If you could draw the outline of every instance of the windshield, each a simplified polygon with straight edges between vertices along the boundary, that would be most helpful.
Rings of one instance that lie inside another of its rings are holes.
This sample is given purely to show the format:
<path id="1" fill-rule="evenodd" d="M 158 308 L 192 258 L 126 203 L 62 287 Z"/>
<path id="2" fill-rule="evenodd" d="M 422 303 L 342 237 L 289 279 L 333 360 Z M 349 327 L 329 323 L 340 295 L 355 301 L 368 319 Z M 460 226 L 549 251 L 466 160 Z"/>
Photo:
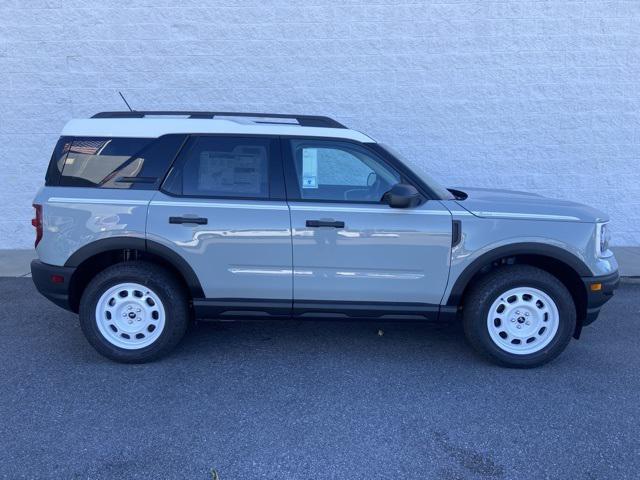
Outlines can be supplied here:
<path id="1" fill-rule="evenodd" d="M 437 194 L 440 199 L 449 199 L 447 200 L 455 199 L 455 196 L 438 182 L 429 174 L 424 166 L 412 161 L 391 147 L 385 144 L 378 144 L 383 148 L 411 169 L 418 176 Z"/>

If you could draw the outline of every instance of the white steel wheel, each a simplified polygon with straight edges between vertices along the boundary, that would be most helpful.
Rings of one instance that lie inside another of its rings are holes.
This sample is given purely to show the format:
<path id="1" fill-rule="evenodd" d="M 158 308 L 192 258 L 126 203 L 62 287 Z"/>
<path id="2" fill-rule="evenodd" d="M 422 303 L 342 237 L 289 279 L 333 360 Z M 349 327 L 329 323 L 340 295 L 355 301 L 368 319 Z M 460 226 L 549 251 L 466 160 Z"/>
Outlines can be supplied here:
<path id="1" fill-rule="evenodd" d="M 504 292 L 492 303 L 487 315 L 487 326 L 491 340 L 503 351 L 517 355 L 526 355 L 538 352 L 548 345 L 555 338 L 560 322 L 560 318 L 557 305 L 549 295 L 538 289 L 530 287 L 517 287 Z"/>
<path id="2" fill-rule="evenodd" d="M 166 318 L 164 306 L 158 295 L 149 288 L 137 283 L 121 283 L 110 288 L 101 295 L 96 305 L 95 318 L 99 332 L 111 344 L 122 349 L 133 350 L 141 349 L 154 343 L 164 331 Z"/>

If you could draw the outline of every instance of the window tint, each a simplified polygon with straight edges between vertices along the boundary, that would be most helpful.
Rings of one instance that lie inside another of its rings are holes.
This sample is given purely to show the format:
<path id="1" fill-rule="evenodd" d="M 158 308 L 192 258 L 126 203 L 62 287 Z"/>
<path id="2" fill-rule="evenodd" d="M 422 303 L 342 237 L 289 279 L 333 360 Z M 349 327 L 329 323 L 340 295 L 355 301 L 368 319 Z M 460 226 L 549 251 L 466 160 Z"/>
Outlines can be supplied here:
<path id="1" fill-rule="evenodd" d="M 73 137 L 62 136 L 58 141 L 53 151 L 47 171 L 45 181 L 46 186 L 53 186 L 58 185 L 62 169 L 64 165 L 64 161 L 68 153 L 73 141 Z"/>
<path id="2" fill-rule="evenodd" d="M 70 146 L 62 167 L 60 185 L 67 186 L 75 186 L 96 187 L 112 179 L 112 173 L 122 172 L 123 176 L 137 176 L 145 159 L 139 157 L 133 158 L 135 154 L 141 151 L 153 139 L 125 138 L 76 138 Z"/>
<path id="3" fill-rule="evenodd" d="M 201 136 L 194 139 L 181 165 L 171 173 L 164 188 L 171 193 L 188 196 L 210 197 L 269 198 L 269 160 L 273 139 L 208 136 Z"/>
<path id="4" fill-rule="evenodd" d="M 185 135 L 166 135 L 157 139 L 145 138 L 61 137 L 52 157 L 47 176 L 48 184 L 67 186 L 109 188 L 121 189 L 125 188 L 146 189 L 157 188 L 186 137 Z"/>
<path id="5" fill-rule="evenodd" d="M 292 140 L 291 144 L 301 198 L 331 201 L 354 201 L 379 202 L 385 192 L 401 180 L 400 175 L 372 153 L 364 148 L 347 142 L 314 140 Z"/>

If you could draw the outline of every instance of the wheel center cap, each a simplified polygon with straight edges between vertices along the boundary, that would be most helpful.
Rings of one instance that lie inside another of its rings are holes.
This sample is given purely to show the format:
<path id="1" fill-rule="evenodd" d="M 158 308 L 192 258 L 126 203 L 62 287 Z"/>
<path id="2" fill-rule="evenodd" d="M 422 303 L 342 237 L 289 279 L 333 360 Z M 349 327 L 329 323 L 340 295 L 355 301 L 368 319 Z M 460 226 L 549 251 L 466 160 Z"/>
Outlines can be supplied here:
<path id="1" fill-rule="evenodd" d="M 518 323 L 522 324 L 525 323 L 525 318 L 521 316 L 517 318 Z"/>
<path id="2" fill-rule="evenodd" d="M 125 304 L 116 315 L 116 324 L 119 330 L 129 334 L 137 334 L 144 326 L 144 313 L 137 311 L 141 309 L 137 305 L 129 303 L 131 304 Z"/>

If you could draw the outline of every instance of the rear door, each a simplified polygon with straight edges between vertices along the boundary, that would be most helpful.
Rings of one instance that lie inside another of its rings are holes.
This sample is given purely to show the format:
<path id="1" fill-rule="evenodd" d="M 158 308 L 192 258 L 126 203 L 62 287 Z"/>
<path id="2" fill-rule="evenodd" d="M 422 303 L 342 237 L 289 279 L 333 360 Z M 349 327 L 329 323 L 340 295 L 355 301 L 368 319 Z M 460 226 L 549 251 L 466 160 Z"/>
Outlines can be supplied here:
<path id="1" fill-rule="evenodd" d="M 190 137 L 160 190 L 152 200 L 148 211 L 147 240 L 158 242 L 172 249 L 188 262 L 198 277 L 212 313 L 253 311 L 289 314 L 292 300 L 292 262 L 290 220 L 285 198 L 279 139 L 275 137 L 202 135 Z"/>
<path id="2" fill-rule="evenodd" d="M 341 140 L 302 138 L 290 138 L 283 142 L 288 194 L 292 225 L 294 278 L 294 312 L 301 315 L 324 313 L 345 314 L 355 316 L 382 316 L 386 314 L 403 314 L 431 318 L 436 317 L 448 276 L 452 229 L 451 215 L 440 201 L 424 198 L 421 204 L 412 208 L 392 208 L 381 202 L 382 195 L 396 183 L 412 183 L 409 179 L 364 144 Z"/>

